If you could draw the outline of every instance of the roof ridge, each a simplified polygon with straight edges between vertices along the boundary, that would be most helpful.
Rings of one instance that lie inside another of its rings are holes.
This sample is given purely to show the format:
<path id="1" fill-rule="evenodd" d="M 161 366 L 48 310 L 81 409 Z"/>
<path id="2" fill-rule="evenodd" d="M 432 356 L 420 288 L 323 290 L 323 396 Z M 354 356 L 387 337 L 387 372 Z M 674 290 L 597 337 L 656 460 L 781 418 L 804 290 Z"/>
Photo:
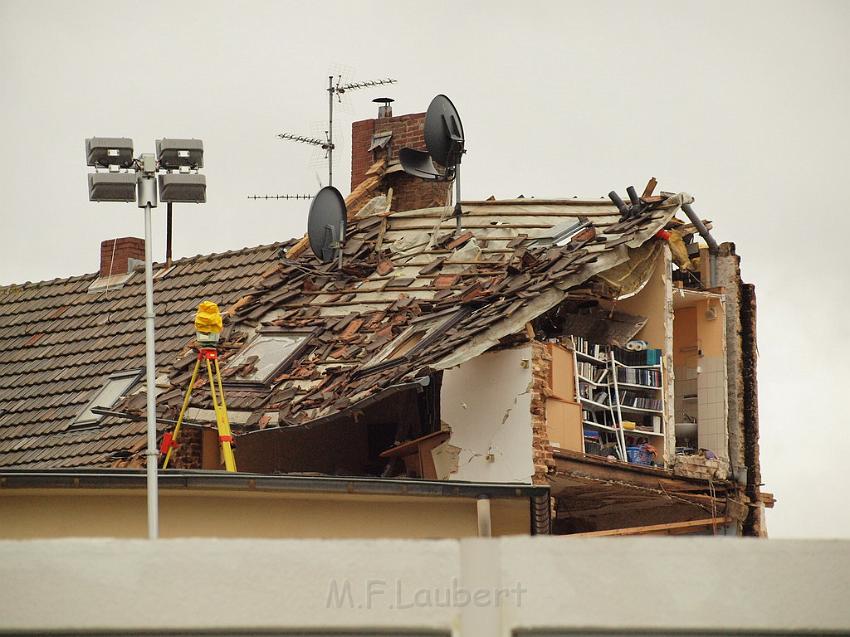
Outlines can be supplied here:
<path id="1" fill-rule="evenodd" d="M 36 281 L 28 281 L 21 283 L 12 283 L 0 286 L 0 295 L 5 293 L 49 285 L 79 281 L 89 278 L 97 279 L 99 275 L 98 271 L 79 275 L 73 275 L 69 277 L 60 277 Z M 201 261 L 208 260 L 214 257 L 231 256 L 256 251 L 267 248 L 275 248 L 287 244 L 295 239 L 244 247 L 238 249 L 183 257 L 172 262 L 172 266 L 192 261 Z M 164 262 L 154 261 L 153 268 L 165 266 Z"/>

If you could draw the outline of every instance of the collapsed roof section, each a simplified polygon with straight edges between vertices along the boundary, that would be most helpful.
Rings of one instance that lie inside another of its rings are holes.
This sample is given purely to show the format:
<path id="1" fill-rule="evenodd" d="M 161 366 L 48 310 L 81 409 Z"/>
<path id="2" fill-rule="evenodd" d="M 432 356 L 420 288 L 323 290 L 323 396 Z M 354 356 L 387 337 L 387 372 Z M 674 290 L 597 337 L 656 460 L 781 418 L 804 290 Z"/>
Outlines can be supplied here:
<path id="1" fill-rule="evenodd" d="M 230 381 L 227 404 L 234 422 L 243 424 L 241 431 L 277 426 L 305 425 L 329 419 L 360 406 L 396 386 L 425 381 L 433 372 L 456 366 L 519 334 L 524 337 L 525 324 L 556 306 L 592 277 L 633 261 L 639 263 L 660 244 L 655 235 L 669 224 L 680 206 L 693 200 L 688 194 L 663 195 L 648 209 L 627 220 L 606 200 L 518 200 L 463 202 L 463 232 L 457 234 L 450 207 L 396 212 L 390 210 L 391 193 L 379 194 L 384 162 L 374 164 L 371 178 L 348 196 L 349 223 L 341 271 L 335 263 L 322 264 L 299 242 L 276 267 L 266 272 L 257 286 L 232 307 L 221 345 L 225 382 Z M 236 382 L 263 361 L 240 358 L 238 352 L 271 331 L 306 335 L 306 341 L 297 355 L 284 361 L 264 386 L 242 387 Z M 171 371 L 172 390 L 159 397 L 167 416 L 173 416 L 179 407 L 194 358 L 189 348 Z M 210 408 L 199 394 L 195 407 Z M 228 359 L 241 363 L 228 366 Z"/>

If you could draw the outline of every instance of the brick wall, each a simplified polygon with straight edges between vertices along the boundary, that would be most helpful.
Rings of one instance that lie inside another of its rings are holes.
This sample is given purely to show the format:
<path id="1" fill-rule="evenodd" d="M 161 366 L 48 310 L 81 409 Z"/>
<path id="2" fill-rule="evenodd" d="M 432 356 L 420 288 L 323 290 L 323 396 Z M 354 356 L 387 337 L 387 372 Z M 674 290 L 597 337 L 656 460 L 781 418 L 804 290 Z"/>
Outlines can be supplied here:
<path id="1" fill-rule="evenodd" d="M 702 455 L 677 455 L 673 467 L 674 475 L 706 480 L 710 479 L 719 480 L 727 480 L 729 476 L 729 464 L 725 459 L 718 457 L 713 459 L 709 459 Z"/>
<path id="2" fill-rule="evenodd" d="M 548 484 L 546 477 L 550 470 L 555 468 L 555 464 L 546 417 L 546 397 L 552 393 L 548 383 L 551 376 L 551 356 L 544 344 L 535 340 L 532 344 L 532 370 L 531 409 L 533 461 L 535 472 L 532 481 L 537 484 Z"/>
<path id="3" fill-rule="evenodd" d="M 387 118 L 382 118 L 358 121 L 352 124 L 352 152 L 351 185 L 352 190 L 366 178 L 366 172 L 373 163 L 382 157 L 387 157 L 390 162 L 397 160 L 399 148 L 411 148 L 422 151 L 426 150 L 424 138 L 424 112 Z M 393 188 L 392 210 L 398 211 L 449 205 L 451 201 L 451 182 L 432 182 L 416 178 L 401 172 L 393 172 L 384 178 L 384 189 Z M 369 152 L 373 134 L 389 131 L 394 133 L 387 148 Z"/>
<path id="4" fill-rule="evenodd" d="M 172 458 L 169 463 L 169 468 L 180 469 L 202 469 L 203 447 L 203 430 L 197 427 L 187 427 L 182 429 L 178 443 L 178 447 L 172 455 Z"/>
<path id="5" fill-rule="evenodd" d="M 145 251 L 145 240 L 133 237 L 124 237 L 101 242 L 100 255 L 100 264 L 99 277 L 107 277 L 111 274 L 122 274 L 128 272 L 128 260 L 133 259 L 144 261 Z"/>

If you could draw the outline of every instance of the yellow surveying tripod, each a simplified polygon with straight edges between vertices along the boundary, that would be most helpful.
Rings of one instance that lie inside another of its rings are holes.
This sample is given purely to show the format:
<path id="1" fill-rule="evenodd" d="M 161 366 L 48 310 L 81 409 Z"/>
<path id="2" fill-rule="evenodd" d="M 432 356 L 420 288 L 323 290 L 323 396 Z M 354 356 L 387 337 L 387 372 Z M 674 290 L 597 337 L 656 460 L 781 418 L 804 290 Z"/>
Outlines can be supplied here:
<path id="1" fill-rule="evenodd" d="M 231 472 L 237 471 L 232 445 L 232 435 L 228 418 L 220 371 L 217 348 L 213 347 L 199 347 L 196 362 L 173 433 L 166 433 L 159 453 L 166 453 L 162 468 L 166 469 L 179 436 L 184 416 L 189 404 L 192 393 L 202 361 L 205 361 L 213 407 L 215 412 L 221 452 L 223 457 L 226 471 Z"/>

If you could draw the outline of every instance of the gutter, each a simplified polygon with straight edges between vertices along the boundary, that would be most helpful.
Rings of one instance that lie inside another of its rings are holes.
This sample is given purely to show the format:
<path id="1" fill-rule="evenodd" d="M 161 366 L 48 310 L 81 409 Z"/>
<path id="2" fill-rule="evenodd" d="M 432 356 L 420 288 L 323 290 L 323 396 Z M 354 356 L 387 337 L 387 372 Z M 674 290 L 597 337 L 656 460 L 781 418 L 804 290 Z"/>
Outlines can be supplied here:
<path id="1" fill-rule="evenodd" d="M 198 490 L 319 493 L 375 495 L 402 495 L 406 496 L 508 499 L 549 497 L 549 487 L 541 485 L 484 483 L 456 481 L 438 481 L 351 477 L 289 475 L 273 475 L 202 470 L 169 470 L 159 471 L 160 490 Z M 2 469 L 0 473 L 0 492 L 7 489 L 53 488 L 60 489 L 145 489 L 146 475 L 144 469 L 79 469 L 42 471 L 21 469 Z"/>

